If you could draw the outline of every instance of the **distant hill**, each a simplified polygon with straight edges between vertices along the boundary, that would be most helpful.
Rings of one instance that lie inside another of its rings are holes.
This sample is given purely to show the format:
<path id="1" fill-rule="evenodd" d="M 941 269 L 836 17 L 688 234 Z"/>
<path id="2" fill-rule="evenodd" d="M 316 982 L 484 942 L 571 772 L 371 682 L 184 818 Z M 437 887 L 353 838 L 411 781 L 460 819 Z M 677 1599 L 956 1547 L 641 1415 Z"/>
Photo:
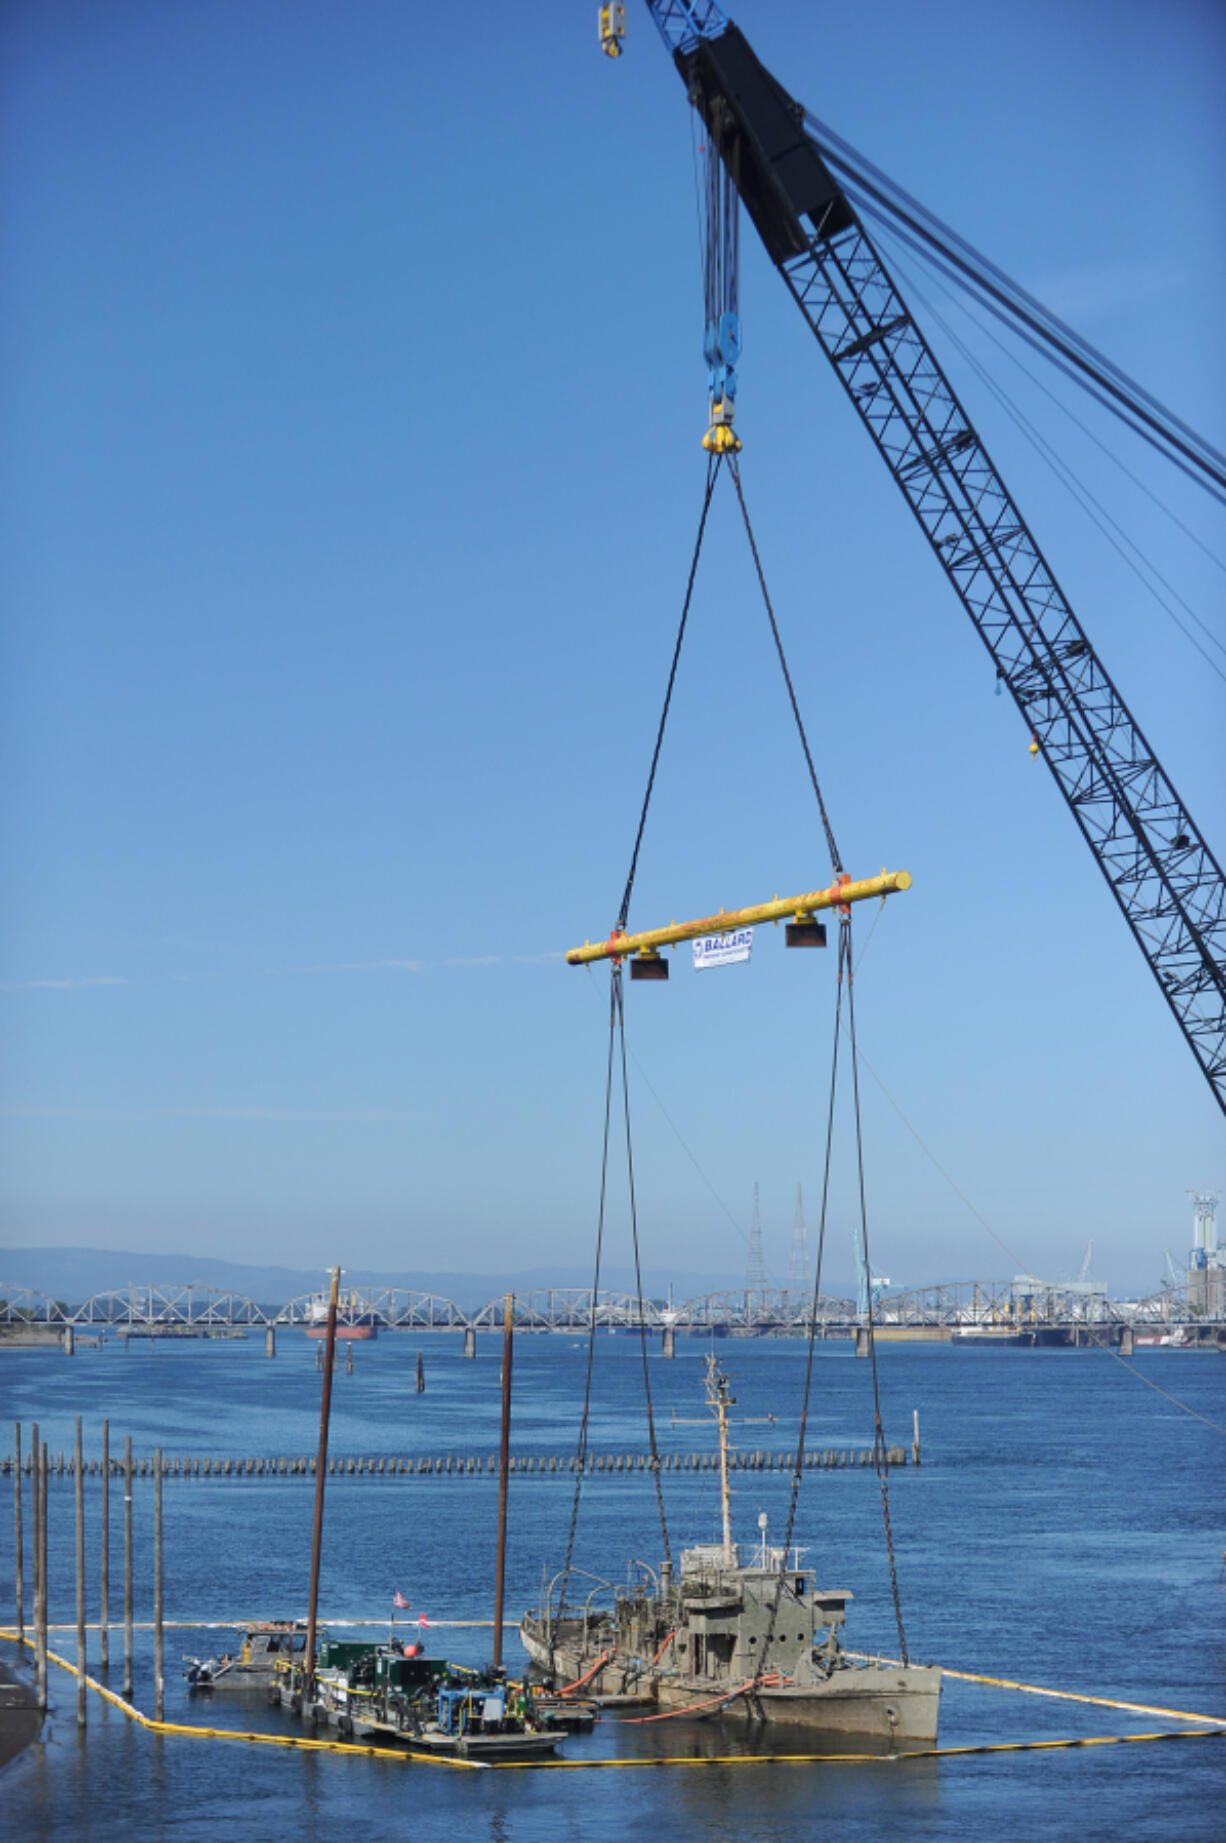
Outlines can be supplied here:
<path id="1" fill-rule="evenodd" d="M 193 1284 L 244 1294 L 263 1306 L 279 1306 L 297 1295 L 321 1290 L 326 1285 L 326 1271 L 237 1263 L 185 1251 L 155 1254 L 82 1248 L 12 1249 L 0 1249 L 0 1292 L 6 1286 L 26 1286 L 76 1306 L 95 1293 L 135 1286 Z M 521 1294 L 548 1288 L 586 1288 L 592 1279 L 590 1269 L 569 1267 L 473 1273 L 344 1269 L 344 1283 L 355 1288 L 383 1287 L 436 1293 L 468 1311 L 509 1290 Z M 707 1292 L 743 1289 L 745 1277 L 722 1272 L 699 1274 L 654 1268 L 644 1271 L 644 1291 L 648 1297 L 665 1298 L 670 1285 L 678 1302 Z M 606 1290 L 633 1291 L 633 1273 L 626 1268 L 609 1268 L 601 1276 Z"/>

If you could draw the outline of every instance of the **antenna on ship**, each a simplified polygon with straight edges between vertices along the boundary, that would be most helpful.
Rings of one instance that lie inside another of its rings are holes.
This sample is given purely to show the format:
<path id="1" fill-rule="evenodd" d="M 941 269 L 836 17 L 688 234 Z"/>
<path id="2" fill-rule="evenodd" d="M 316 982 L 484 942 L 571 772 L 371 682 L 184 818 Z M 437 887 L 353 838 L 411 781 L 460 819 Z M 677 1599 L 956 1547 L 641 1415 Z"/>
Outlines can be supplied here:
<path id="1" fill-rule="evenodd" d="M 809 1260 L 806 1227 L 803 1206 L 802 1188 L 798 1184 L 796 1207 L 788 1269 L 788 1287 L 790 1293 L 798 1295 L 803 1299 L 809 1292 Z"/>
<path id="2" fill-rule="evenodd" d="M 755 1180 L 753 1198 L 753 1211 L 750 1232 L 746 1282 L 746 1325 L 752 1324 L 756 1315 L 761 1315 L 767 1284 L 759 1203 L 759 1185 Z"/>
<path id="3" fill-rule="evenodd" d="M 706 1357 L 706 1399 L 716 1417 L 718 1431 L 723 1559 L 725 1565 L 734 1565 L 735 1556 L 732 1542 L 730 1508 L 730 1489 L 728 1481 L 728 1408 L 736 1402 L 728 1391 L 728 1379 L 712 1352 Z"/>

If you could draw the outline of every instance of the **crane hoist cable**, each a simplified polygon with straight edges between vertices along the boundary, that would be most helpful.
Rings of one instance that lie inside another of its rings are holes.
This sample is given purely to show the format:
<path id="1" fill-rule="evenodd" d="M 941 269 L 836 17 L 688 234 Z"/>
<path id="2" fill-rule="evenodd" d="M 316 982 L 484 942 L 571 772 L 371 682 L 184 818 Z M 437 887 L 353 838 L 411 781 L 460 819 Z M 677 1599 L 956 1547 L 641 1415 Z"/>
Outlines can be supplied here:
<path id="1" fill-rule="evenodd" d="M 960 285 L 981 299 L 1039 349 L 1060 368 L 1220 500 L 1226 490 L 1226 456 L 1098 350 L 815 115 L 805 109 L 804 123 L 821 154 L 839 173 L 859 208 L 920 240 L 935 261 L 954 274 Z"/>
<path id="2" fill-rule="evenodd" d="M 720 153 L 718 125 L 708 129 L 703 147 L 704 287 L 704 354 L 708 376 L 709 424 L 702 445 L 710 453 L 720 455 L 738 452 L 743 446 L 734 429 L 741 336 L 739 305 L 739 195 L 735 179 L 736 147 Z"/>
<path id="3" fill-rule="evenodd" d="M 560 1618 L 571 1574 L 583 1484 L 588 1462 L 588 1443 L 601 1266 L 608 1197 L 608 1184 L 615 1076 L 619 1069 L 624 1127 L 639 1336 L 649 1448 L 649 1468 L 653 1477 L 663 1552 L 672 1564 L 662 1484 L 662 1467 L 657 1436 L 647 1352 L 640 1244 L 638 1230 L 625 1033 L 624 1000 L 621 965 L 615 962 L 611 970 L 609 1028 L 599 1202 L 594 1269 L 590 1301 L 584 1392 L 576 1451 L 575 1476 L 564 1564 L 560 1578 L 558 1604 Z M 552 1625 L 550 1621 L 550 1640 L 552 1653 Z M 615 1064 L 615 1043 L 619 1053 Z"/>

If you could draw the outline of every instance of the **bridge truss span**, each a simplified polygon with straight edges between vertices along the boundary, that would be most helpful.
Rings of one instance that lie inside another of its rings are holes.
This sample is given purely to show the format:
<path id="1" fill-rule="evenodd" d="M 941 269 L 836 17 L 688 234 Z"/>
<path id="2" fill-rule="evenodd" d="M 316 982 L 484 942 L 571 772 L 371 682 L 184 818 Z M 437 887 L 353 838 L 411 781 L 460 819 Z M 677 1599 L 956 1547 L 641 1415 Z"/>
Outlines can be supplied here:
<path id="1" fill-rule="evenodd" d="M 468 1329 L 472 1321 L 451 1299 L 430 1293 L 376 1287 L 367 1289 L 347 1289 L 342 1292 L 337 1311 L 337 1325 L 412 1330 Z M 279 1326 L 319 1327 L 327 1322 L 326 1298 L 318 1292 L 296 1296 L 283 1306 L 273 1322 Z"/>
<path id="2" fill-rule="evenodd" d="M 70 1314 L 66 1314 L 61 1303 L 47 1295 L 29 1287 L 9 1285 L 0 1282 L 0 1325 L 63 1326 L 70 1321 Z"/>
<path id="3" fill-rule="evenodd" d="M 71 1315 L 74 1325 L 156 1326 L 190 1329 L 264 1327 L 270 1322 L 263 1308 L 247 1295 L 189 1283 L 131 1287 L 94 1293 Z"/>
<path id="4" fill-rule="evenodd" d="M 697 1297 L 674 1309 L 671 1320 L 681 1330 L 770 1331 L 806 1332 L 815 1311 L 812 1294 L 788 1289 L 764 1288 L 748 1290 L 715 1292 Z M 816 1301 L 816 1322 L 821 1327 L 846 1326 L 856 1322 L 856 1306 L 850 1299 L 821 1295 Z"/>
<path id="5" fill-rule="evenodd" d="M 580 1333 L 590 1329 L 593 1322 L 593 1295 L 591 1289 L 551 1288 L 514 1296 L 514 1323 L 517 1329 L 534 1332 Z M 664 1309 L 658 1302 L 626 1293 L 601 1290 L 595 1294 L 595 1322 L 597 1329 L 610 1331 L 638 1329 L 641 1324 L 649 1330 L 659 1329 L 667 1322 Z M 494 1329 L 502 1325 L 505 1301 L 495 1298 L 473 1315 L 472 1323 L 476 1329 Z"/>

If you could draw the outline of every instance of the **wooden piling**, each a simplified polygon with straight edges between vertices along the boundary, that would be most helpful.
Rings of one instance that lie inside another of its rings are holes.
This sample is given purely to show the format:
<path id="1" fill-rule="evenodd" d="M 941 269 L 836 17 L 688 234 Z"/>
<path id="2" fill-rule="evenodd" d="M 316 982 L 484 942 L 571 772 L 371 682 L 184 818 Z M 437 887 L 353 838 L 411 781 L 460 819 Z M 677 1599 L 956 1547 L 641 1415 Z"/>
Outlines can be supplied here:
<path id="1" fill-rule="evenodd" d="M 125 1436 L 124 1467 L 124 1662 L 123 1695 L 130 1700 L 133 1693 L 133 1460 L 131 1436 Z"/>
<path id="2" fill-rule="evenodd" d="M 21 1458 L 21 1424 L 18 1420 L 14 1425 L 14 1517 L 15 1599 L 16 1627 L 19 1640 L 24 1636 L 24 1561 L 23 1538 L 23 1492 Z"/>
<path id="3" fill-rule="evenodd" d="M 39 1503 L 38 1524 L 39 1557 L 38 1564 L 38 1596 L 39 1600 L 36 1637 L 36 1666 L 38 1705 L 41 1712 L 45 1713 L 48 1705 L 48 1542 L 47 1538 L 49 1455 L 46 1441 L 40 1441 L 37 1490 Z"/>
<path id="4" fill-rule="evenodd" d="M 416 1358 L 415 1392 L 420 1393 L 425 1391 L 425 1378 L 423 1354 L 419 1349 Z"/>
<path id="5" fill-rule="evenodd" d="M 921 1449 L 918 1410 L 913 1410 L 913 1439 L 911 1452 L 913 1465 L 918 1466 L 921 1461 Z"/>
<path id="6" fill-rule="evenodd" d="M 100 1666 L 104 1675 L 109 1669 L 109 1493 L 110 1471 L 109 1444 L 109 1420 L 104 1418 L 102 1424 L 100 1572 Z"/>
<path id="7" fill-rule="evenodd" d="M 77 1727 L 85 1728 L 87 1720 L 87 1688 L 86 1684 L 87 1658 L 86 1643 L 84 1481 L 82 1419 L 78 1414 L 75 1418 L 74 1469 L 76 1606 L 77 1690 Z"/>
<path id="8" fill-rule="evenodd" d="M 33 1423 L 31 1431 L 31 1451 L 29 1457 L 31 1469 L 31 1506 L 33 1619 L 35 1634 L 35 1647 L 36 1667 L 39 1645 L 41 1559 L 41 1447 L 38 1423 Z"/>
<path id="9" fill-rule="evenodd" d="M 163 1477 L 162 1450 L 157 1448 L 154 1457 L 154 1695 L 155 1719 L 161 1721 L 164 1717 L 163 1545 Z"/>
<path id="10" fill-rule="evenodd" d="M 333 1366 L 335 1353 L 340 1269 L 333 1266 L 331 1273 L 321 1387 L 321 1403 L 313 1529 L 308 1596 L 308 1626 L 304 1658 L 303 1687 L 304 1705 L 310 1695 L 314 1675 L 319 1575 L 328 1448 Z"/>
<path id="11" fill-rule="evenodd" d="M 513 1322 L 514 1296 L 509 1292 L 505 1298 L 502 1368 L 499 1477 L 495 1571 L 495 1594 L 492 1662 L 495 1668 L 501 1667 L 502 1654 L 506 1543 L 508 1474 L 513 1353 Z"/>

